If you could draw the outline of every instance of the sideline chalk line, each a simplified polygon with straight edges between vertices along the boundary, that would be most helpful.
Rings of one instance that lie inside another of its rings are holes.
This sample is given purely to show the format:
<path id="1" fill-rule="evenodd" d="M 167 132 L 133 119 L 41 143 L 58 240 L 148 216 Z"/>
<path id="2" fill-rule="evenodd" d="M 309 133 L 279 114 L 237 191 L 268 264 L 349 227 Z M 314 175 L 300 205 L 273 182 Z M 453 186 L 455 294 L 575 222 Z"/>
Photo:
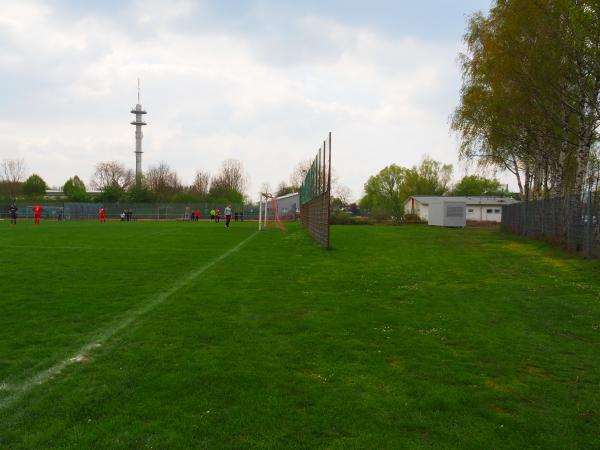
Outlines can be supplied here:
<path id="1" fill-rule="evenodd" d="M 128 327 L 137 319 L 146 314 L 167 299 L 176 292 L 194 280 L 210 268 L 241 248 L 259 232 L 256 231 L 248 237 L 214 259 L 175 282 L 169 289 L 160 293 L 150 301 L 132 311 L 119 322 L 99 332 L 91 341 L 84 345 L 75 353 L 50 367 L 32 376 L 20 384 L 16 385 L 5 383 L 0 383 L 4 390 L 13 391 L 10 395 L 0 401 L 0 409 L 7 408 L 20 399 L 36 386 L 46 383 L 68 366 L 80 361 L 93 350 L 99 347 L 122 330 Z"/>

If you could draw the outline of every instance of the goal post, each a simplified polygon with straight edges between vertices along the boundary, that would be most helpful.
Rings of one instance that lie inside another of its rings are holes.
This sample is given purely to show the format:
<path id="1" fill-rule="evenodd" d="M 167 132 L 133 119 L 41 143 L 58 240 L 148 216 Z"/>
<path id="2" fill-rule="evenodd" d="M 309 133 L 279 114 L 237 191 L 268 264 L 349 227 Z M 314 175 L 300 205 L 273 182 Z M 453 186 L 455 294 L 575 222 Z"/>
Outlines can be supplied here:
<path id="1" fill-rule="evenodd" d="M 258 229 L 260 231 L 268 228 L 269 223 L 276 224 L 279 230 L 283 231 L 286 229 L 280 219 L 277 197 L 267 192 L 260 194 L 259 203 L 259 224 Z"/>
<path id="2" fill-rule="evenodd" d="M 310 167 L 306 173 L 300 191 L 300 218 L 303 225 L 318 243 L 325 248 L 330 248 L 330 229 L 331 199 L 331 161 L 332 133 L 330 132 L 323 142 L 317 153 Z"/>

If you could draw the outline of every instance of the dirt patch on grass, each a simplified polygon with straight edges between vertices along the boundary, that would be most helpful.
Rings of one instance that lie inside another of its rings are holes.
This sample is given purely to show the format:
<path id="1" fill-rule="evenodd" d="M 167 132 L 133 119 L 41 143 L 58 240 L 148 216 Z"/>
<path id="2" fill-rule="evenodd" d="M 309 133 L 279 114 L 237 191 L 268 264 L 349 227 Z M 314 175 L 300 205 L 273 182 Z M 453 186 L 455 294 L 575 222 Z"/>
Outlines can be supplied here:
<path id="1" fill-rule="evenodd" d="M 333 374 L 324 375 L 312 372 L 304 372 L 303 374 L 305 377 L 315 381 L 317 381 L 321 383 L 325 383 L 329 381 L 331 379 L 332 375 Z"/>
<path id="2" fill-rule="evenodd" d="M 553 377 L 542 369 L 536 367 L 530 366 L 526 368 L 527 373 L 532 376 L 545 379 L 552 379 Z"/>
<path id="3" fill-rule="evenodd" d="M 389 366 L 394 369 L 399 370 L 403 369 L 404 366 L 401 360 L 397 358 L 391 357 L 388 361 Z"/>
<path id="4" fill-rule="evenodd" d="M 505 384 L 501 384 L 491 379 L 486 379 L 485 382 L 485 386 L 495 391 L 506 393 L 511 393 L 514 389 L 513 387 Z"/>
<path id="5" fill-rule="evenodd" d="M 70 363 L 88 364 L 91 362 L 91 358 L 85 355 L 78 355 L 76 356 L 69 359 Z"/>

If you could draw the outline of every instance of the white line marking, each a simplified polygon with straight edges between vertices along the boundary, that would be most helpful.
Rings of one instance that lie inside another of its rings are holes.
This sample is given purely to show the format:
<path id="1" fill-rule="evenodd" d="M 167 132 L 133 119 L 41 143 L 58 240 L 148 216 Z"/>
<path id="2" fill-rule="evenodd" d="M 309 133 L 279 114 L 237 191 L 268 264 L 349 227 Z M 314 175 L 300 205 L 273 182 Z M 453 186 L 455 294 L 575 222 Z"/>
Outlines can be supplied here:
<path id="1" fill-rule="evenodd" d="M 89 355 L 93 349 L 97 348 L 121 331 L 129 326 L 137 319 L 146 314 L 179 290 L 190 283 L 213 266 L 241 248 L 259 232 L 255 232 L 236 245 L 213 260 L 190 273 L 173 284 L 168 290 L 164 291 L 142 306 L 132 310 L 122 320 L 98 333 L 95 338 L 83 346 L 73 354 L 47 369 L 36 374 L 17 386 L 6 383 L 0 383 L 2 390 L 8 390 L 13 393 L 0 401 L 0 409 L 7 408 L 20 399 L 36 386 L 46 383 L 68 366 L 80 361 L 85 356 Z"/>
<path id="2" fill-rule="evenodd" d="M 136 251 L 140 250 L 159 251 L 189 251 L 191 248 L 165 247 L 119 247 L 115 248 L 105 247 L 73 246 L 30 246 L 8 245 L 4 245 L 0 244 L 0 248 L 20 249 L 29 250 L 37 250 L 41 249 L 46 250 L 79 250 L 98 251 L 102 250 L 107 251 Z"/>

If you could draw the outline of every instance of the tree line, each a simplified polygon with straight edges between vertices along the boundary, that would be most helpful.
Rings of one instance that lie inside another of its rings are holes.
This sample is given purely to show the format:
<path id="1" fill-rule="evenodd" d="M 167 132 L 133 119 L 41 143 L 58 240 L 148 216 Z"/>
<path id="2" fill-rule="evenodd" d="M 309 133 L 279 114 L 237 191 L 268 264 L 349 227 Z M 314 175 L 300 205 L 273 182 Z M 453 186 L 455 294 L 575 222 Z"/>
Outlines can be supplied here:
<path id="1" fill-rule="evenodd" d="M 105 161 L 97 163 L 89 187 L 99 192 L 92 194 L 82 179 L 76 175 L 68 179 L 62 186 L 62 195 L 70 201 L 79 202 L 97 201 L 106 202 L 117 202 L 121 201 L 140 202 L 166 201 L 171 202 L 190 202 L 194 201 L 207 202 L 244 203 L 248 177 L 241 162 L 234 159 L 226 159 L 222 164 L 217 174 L 212 175 L 207 171 L 197 170 L 191 185 L 185 185 L 174 169 L 164 162 L 151 166 L 144 173 L 140 183 L 136 183 L 134 172 L 118 161 Z M 44 179 L 36 173 L 26 177 L 26 165 L 23 159 L 5 159 L 0 164 L 0 197 L 12 200 L 20 197 L 33 198 L 45 197 L 48 186 Z"/>
<path id="2" fill-rule="evenodd" d="M 467 51 L 460 56 L 463 78 L 459 105 L 453 113 L 451 127 L 460 136 L 462 157 L 484 166 L 507 170 L 514 175 L 523 199 L 547 198 L 598 190 L 600 179 L 600 157 L 598 129 L 600 122 L 600 3 L 596 0 L 495 0 L 488 14 L 477 13 L 470 18 L 465 37 Z"/>
<path id="3" fill-rule="evenodd" d="M 445 195 L 464 196 L 511 196 L 510 192 L 495 178 L 489 178 L 479 175 L 466 175 L 455 184 L 451 184 L 453 169 L 452 165 L 439 162 L 425 156 L 420 164 L 409 168 L 403 167 L 393 164 L 386 167 L 377 174 L 370 177 L 364 185 L 365 194 L 359 202 L 359 208 L 363 213 L 367 212 L 376 219 L 400 221 L 404 216 L 404 202 L 414 195 L 420 195 L 441 196 Z"/>

